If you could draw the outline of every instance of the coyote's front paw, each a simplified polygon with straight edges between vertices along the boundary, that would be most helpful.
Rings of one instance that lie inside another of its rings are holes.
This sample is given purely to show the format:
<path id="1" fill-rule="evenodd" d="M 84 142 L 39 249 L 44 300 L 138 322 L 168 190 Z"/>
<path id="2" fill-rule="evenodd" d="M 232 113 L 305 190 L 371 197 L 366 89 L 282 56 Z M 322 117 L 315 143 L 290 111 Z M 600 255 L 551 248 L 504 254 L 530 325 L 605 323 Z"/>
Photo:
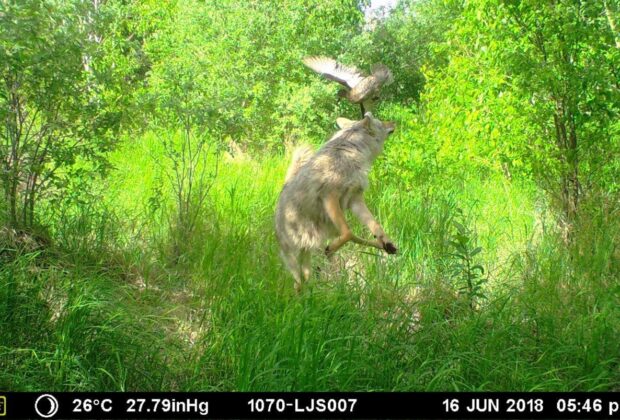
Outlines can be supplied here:
<path id="1" fill-rule="evenodd" d="M 397 253 L 397 249 L 395 245 L 391 242 L 387 242 L 385 243 L 384 244 L 384 250 L 389 254 L 395 254 Z"/>
<path id="2" fill-rule="evenodd" d="M 389 254 L 395 254 L 397 253 L 397 249 L 393 242 L 386 236 L 383 236 L 379 238 L 384 250 Z"/>

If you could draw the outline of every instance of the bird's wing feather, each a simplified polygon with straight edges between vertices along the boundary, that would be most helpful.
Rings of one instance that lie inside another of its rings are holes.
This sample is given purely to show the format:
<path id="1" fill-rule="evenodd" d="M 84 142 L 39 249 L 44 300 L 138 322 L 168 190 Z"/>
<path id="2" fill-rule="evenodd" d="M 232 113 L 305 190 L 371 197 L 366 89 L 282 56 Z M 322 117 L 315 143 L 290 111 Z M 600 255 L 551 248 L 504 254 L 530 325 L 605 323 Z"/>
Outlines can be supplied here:
<path id="1" fill-rule="evenodd" d="M 373 97 L 380 91 L 381 83 L 374 75 L 366 78 L 356 85 L 355 89 L 352 89 L 348 96 L 349 100 L 355 103 L 361 102 Z"/>
<path id="2" fill-rule="evenodd" d="M 303 63 L 308 67 L 327 78 L 342 84 L 349 88 L 353 88 L 362 80 L 366 77 L 365 75 L 356 68 L 352 66 L 345 66 L 330 58 L 317 56 L 303 58 Z"/>

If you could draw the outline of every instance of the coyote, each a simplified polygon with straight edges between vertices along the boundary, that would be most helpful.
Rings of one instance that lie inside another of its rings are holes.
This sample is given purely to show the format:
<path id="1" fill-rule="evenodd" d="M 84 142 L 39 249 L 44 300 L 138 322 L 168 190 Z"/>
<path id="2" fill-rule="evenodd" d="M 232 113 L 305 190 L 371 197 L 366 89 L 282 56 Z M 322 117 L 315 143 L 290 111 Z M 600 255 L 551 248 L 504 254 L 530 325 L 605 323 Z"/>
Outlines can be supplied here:
<path id="1" fill-rule="evenodd" d="M 303 281 L 307 281 L 311 273 L 311 251 L 323 248 L 327 239 L 335 238 L 324 250 L 329 257 L 348 241 L 385 250 L 389 254 L 397 253 L 397 249 L 367 207 L 363 195 L 368 185 L 368 173 L 375 158 L 382 152 L 385 139 L 394 131 L 394 122 L 381 122 L 368 112 L 360 122 L 338 117 L 337 123 L 340 128 L 315 154 L 308 146 L 299 147 L 294 153 L 277 206 L 275 224 L 283 261 L 295 279 L 295 288 L 299 293 Z M 369 229 L 376 239 L 366 240 L 354 235 L 346 222 L 344 212 L 348 208 Z"/>
<path id="2" fill-rule="evenodd" d="M 362 119 L 367 111 L 371 111 L 374 104 L 378 99 L 382 86 L 393 83 L 393 76 L 388 67 L 382 64 L 376 64 L 371 67 L 371 75 L 367 76 L 355 67 L 342 65 L 333 59 L 328 57 L 316 56 L 303 58 L 303 62 L 306 66 L 330 80 L 336 81 L 345 87 L 338 92 L 339 96 L 347 99 L 354 104 L 360 104 Z"/>

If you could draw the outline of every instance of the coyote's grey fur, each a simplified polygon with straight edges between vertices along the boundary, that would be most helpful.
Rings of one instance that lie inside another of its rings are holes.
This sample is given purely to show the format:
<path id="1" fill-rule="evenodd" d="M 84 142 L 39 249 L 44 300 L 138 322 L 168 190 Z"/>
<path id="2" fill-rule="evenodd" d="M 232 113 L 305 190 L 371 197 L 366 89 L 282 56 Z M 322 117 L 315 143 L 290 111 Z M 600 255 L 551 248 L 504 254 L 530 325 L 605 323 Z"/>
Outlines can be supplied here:
<path id="1" fill-rule="evenodd" d="M 368 185 L 368 174 L 376 157 L 382 152 L 385 140 L 394 130 L 394 124 L 381 122 L 369 113 L 360 121 L 352 121 L 342 118 L 337 121 L 341 129 L 315 153 L 309 147 L 305 146 L 296 150 L 286 176 L 286 180 L 278 201 L 275 221 L 277 237 L 280 245 L 282 259 L 295 278 L 295 288 L 299 291 L 303 280 L 307 280 L 311 273 L 311 251 L 323 248 L 328 239 L 337 238 L 324 249 L 329 256 L 349 241 L 382 249 L 389 253 L 396 253 L 396 248 L 366 206 L 363 195 Z M 344 211 L 348 209 L 369 228 L 376 240 L 372 241 L 361 239 L 352 233 L 344 217 Z"/>

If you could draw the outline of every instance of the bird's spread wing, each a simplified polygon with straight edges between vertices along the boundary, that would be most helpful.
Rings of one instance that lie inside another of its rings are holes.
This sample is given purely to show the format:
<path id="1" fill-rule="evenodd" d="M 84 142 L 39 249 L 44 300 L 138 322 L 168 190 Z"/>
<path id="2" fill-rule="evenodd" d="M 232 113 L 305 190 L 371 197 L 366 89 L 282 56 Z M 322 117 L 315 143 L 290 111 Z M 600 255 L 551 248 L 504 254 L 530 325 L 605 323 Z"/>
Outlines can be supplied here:
<path id="1" fill-rule="evenodd" d="M 390 69 L 386 66 L 382 64 L 374 64 L 371 68 L 371 72 L 373 76 L 374 76 L 380 81 L 382 85 L 388 85 L 392 83 L 394 79 Z"/>
<path id="2" fill-rule="evenodd" d="M 366 76 L 353 66 L 345 66 L 330 58 L 317 56 L 319 57 L 307 57 L 303 59 L 303 63 L 308 67 L 327 78 L 342 84 L 349 88 L 353 88 L 362 80 L 366 77 Z"/>

